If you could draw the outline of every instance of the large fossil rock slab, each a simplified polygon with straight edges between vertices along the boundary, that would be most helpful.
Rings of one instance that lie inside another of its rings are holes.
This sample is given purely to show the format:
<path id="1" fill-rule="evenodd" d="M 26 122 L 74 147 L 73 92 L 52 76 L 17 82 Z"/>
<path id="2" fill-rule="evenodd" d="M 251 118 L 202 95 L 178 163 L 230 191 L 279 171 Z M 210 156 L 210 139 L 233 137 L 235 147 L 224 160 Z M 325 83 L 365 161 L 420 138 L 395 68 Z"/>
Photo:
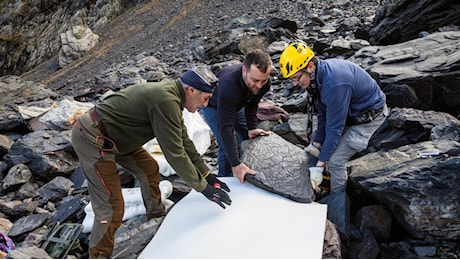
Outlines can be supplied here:
<path id="1" fill-rule="evenodd" d="M 302 149 L 291 143 L 285 140 L 275 133 L 271 132 L 269 136 L 262 136 L 252 139 L 245 140 L 242 144 L 243 154 L 242 162 L 255 171 L 256 175 L 246 174 L 246 181 L 256 186 L 266 190 L 286 197 L 298 202 L 309 203 L 314 200 L 314 193 L 311 187 L 308 166 L 308 158 L 306 154 Z"/>

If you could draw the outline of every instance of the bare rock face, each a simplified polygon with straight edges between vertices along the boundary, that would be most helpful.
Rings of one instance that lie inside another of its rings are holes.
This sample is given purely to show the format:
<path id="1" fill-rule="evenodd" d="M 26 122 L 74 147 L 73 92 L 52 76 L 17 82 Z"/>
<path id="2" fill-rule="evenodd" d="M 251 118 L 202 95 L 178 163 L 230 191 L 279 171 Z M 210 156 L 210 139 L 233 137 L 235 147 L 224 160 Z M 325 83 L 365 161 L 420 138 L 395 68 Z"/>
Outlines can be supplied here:
<path id="1" fill-rule="evenodd" d="M 420 0 L 418 1 L 404 0 L 391 1 L 391 4 L 382 6 L 377 12 L 374 22 L 374 27 L 369 31 L 370 41 L 373 45 L 385 45 L 398 43 L 418 38 L 420 33 L 424 31 L 431 33 L 438 31 L 439 27 L 460 24 L 460 17 L 458 14 L 458 1 L 454 0 Z"/>
<path id="2" fill-rule="evenodd" d="M 258 173 L 255 175 L 246 174 L 247 181 L 258 187 L 286 197 L 298 202 L 309 203 L 314 200 L 314 194 L 311 186 L 308 168 L 308 158 L 304 150 L 285 140 L 275 133 L 271 132 L 269 136 L 262 136 L 252 139 L 245 140 L 242 144 L 244 153 L 242 162 Z"/>
<path id="3" fill-rule="evenodd" d="M 72 29 L 60 34 L 61 44 L 62 42 L 62 47 L 59 53 L 59 65 L 61 68 L 85 55 L 85 54 L 98 43 L 99 36 L 93 33 L 91 29 L 86 27 L 80 26 L 76 26 L 72 28 Z"/>
<path id="4" fill-rule="evenodd" d="M 20 248 L 13 250 L 10 254 L 10 258 L 13 259 L 52 259 L 49 255 L 45 250 L 34 245 L 35 246 Z"/>
<path id="5" fill-rule="evenodd" d="M 460 161 L 460 134 L 460 121 L 449 114 L 431 111 L 424 111 L 408 108 L 393 108 L 386 123 L 394 128 L 378 133 L 389 138 L 381 144 L 393 144 L 392 148 L 379 150 L 378 152 L 370 153 L 346 163 L 350 173 L 349 182 L 370 194 L 386 208 L 391 212 L 397 222 L 413 237 L 423 239 L 427 236 L 443 239 L 458 239 L 460 235 L 460 225 L 458 221 L 460 214 L 460 208 L 458 204 L 460 194 L 458 190 L 460 183 L 458 172 Z M 378 240 L 383 241 L 388 236 L 374 230 L 373 233 Z M 379 230 L 385 230 L 383 225 Z"/>
<path id="6" fill-rule="evenodd" d="M 23 124 L 23 119 L 18 111 L 17 106 L 38 103 L 38 101 L 43 101 L 48 103 L 52 103 L 51 99 L 56 97 L 57 94 L 42 84 L 38 84 L 31 81 L 26 81 L 17 76 L 10 75 L 8 76 L 0 77 L 0 93 L 2 106 L 0 108 L 0 129 L 5 130 L 9 130 Z"/>
<path id="7" fill-rule="evenodd" d="M 27 165 L 33 173 L 34 177 L 46 180 L 50 180 L 57 176 L 69 176 L 70 174 L 77 166 L 78 161 L 73 154 L 73 150 L 70 141 L 66 136 L 55 130 L 40 130 L 26 135 L 12 145 L 11 149 L 8 154 L 4 156 L 4 160 L 10 165 L 23 164 Z"/>
<path id="8" fill-rule="evenodd" d="M 102 27 L 128 8 L 134 5 L 134 1 L 126 0 L 100 1 L 75 1 L 71 0 L 57 1 L 49 1 L 31 0 L 29 1 L 1 1 L 0 6 L 0 55 L 2 59 L 0 66 L 0 75 L 14 74 L 17 75 L 30 70 L 47 60 L 58 53 L 61 47 L 59 35 L 76 26 L 82 25 L 96 29 Z"/>
<path id="9" fill-rule="evenodd" d="M 460 179 L 458 172 L 460 161 L 460 143 L 455 141 L 443 140 L 441 141 L 428 141 L 403 146 L 386 152 L 382 151 L 365 155 L 348 163 L 350 170 L 350 180 L 358 186 L 363 188 L 372 194 L 390 210 L 400 224 L 413 236 L 417 238 L 423 238 L 428 235 L 442 239 L 460 239 L 460 224 L 458 220 L 460 216 L 459 194 Z M 423 153 L 434 152 L 432 156 L 423 156 Z"/>
<path id="10" fill-rule="evenodd" d="M 16 189 L 20 186 L 28 182 L 32 177 L 32 173 L 30 170 L 26 165 L 22 164 L 15 164 L 8 172 L 8 173 L 2 181 L 2 187 L 5 191 L 9 191 L 11 190 Z"/>
<path id="11" fill-rule="evenodd" d="M 373 46 L 365 47 L 356 52 L 349 60 L 361 65 L 375 77 L 386 94 L 386 86 L 396 87 L 395 85 L 410 87 L 421 103 L 425 105 L 426 109 L 444 112 L 454 115 L 460 115 L 460 92 L 458 87 L 460 56 L 460 47 L 458 43 L 460 40 L 460 31 L 446 31 L 431 34 L 423 38 L 413 40 L 398 44 L 386 46 Z M 403 107 L 408 104 L 399 104 L 392 100 L 394 106 Z M 416 101 L 414 105 L 420 102 Z"/>
<path id="12" fill-rule="evenodd" d="M 22 217 L 17 221 L 14 224 L 8 234 L 9 236 L 14 237 L 19 236 L 29 231 L 31 231 L 43 225 L 51 215 L 45 213 L 41 213 L 39 214 L 34 214 Z"/>
<path id="13" fill-rule="evenodd" d="M 341 249 L 341 245 L 340 236 L 337 230 L 335 225 L 331 221 L 327 219 L 326 222 L 326 226 L 324 240 L 322 259 L 342 259 Z"/>

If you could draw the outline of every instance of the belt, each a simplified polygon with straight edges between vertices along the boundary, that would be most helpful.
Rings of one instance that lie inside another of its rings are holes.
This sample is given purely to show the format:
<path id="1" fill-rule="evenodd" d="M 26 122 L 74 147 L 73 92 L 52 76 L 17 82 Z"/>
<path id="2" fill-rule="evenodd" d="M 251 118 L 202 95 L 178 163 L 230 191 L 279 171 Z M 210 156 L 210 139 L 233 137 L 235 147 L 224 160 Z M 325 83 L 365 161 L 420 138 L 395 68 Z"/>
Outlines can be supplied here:
<path id="1" fill-rule="evenodd" d="M 108 137 L 108 135 L 106 131 L 102 121 L 98 114 L 97 114 L 95 106 L 88 111 L 88 112 L 92 120 L 96 125 L 98 129 L 101 133 L 103 136 Z"/>
<path id="2" fill-rule="evenodd" d="M 355 125 L 367 123 L 373 120 L 381 114 L 385 108 L 385 104 L 384 106 L 378 109 L 374 110 L 369 110 L 362 112 L 356 116 L 348 116 L 347 118 L 346 125 Z"/>

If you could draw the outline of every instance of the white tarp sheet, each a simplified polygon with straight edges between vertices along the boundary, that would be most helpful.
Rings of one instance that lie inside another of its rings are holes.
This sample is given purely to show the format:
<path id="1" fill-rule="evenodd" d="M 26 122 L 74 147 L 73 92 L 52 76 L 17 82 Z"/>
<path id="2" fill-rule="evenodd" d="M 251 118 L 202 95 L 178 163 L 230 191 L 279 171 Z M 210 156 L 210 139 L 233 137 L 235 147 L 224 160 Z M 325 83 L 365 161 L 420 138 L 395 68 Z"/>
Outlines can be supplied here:
<path id="1" fill-rule="evenodd" d="M 210 258 L 214 259 L 231 258 L 313 258 L 320 259 L 322 255 L 323 244 L 327 213 L 327 205 L 315 203 L 306 204 L 296 202 L 276 194 L 265 191 L 248 183 L 240 184 L 235 177 L 219 178 L 226 183 L 231 189 L 230 195 L 233 203 L 224 210 L 216 204 L 209 201 L 201 194 L 193 190 L 181 200 L 175 204 L 166 217 L 157 232 L 138 258 L 142 259 L 171 258 Z"/>

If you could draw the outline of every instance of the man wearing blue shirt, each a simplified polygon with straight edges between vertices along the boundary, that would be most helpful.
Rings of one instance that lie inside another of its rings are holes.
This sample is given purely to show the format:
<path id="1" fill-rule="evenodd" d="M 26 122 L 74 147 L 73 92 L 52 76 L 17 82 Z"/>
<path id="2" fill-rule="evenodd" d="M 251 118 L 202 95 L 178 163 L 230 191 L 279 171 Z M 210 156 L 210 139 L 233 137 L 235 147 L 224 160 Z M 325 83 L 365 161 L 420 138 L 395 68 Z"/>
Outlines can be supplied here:
<path id="1" fill-rule="evenodd" d="M 317 110 L 317 127 L 312 141 L 305 150 L 318 159 L 315 165 L 309 168 L 313 188 L 317 189 L 321 182 L 326 165 L 330 176 L 330 185 L 331 193 L 326 200 L 329 206 L 328 214 L 339 230 L 343 235 L 348 236 L 349 231 L 348 200 L 346 193 L 346 188 L 348 176 L 346 167 L 346 163 L 354 154 L 367 148 L 371 136 L 385 120 L 388 115 L 388 109 L 386 105 L 386 97 L 374 79 L 363 69 L 357 65 L 348 61 L 337 59 L 322 60 L 316 57 L 311 49 L 305 43 L 297 42 L 291 44 L 285 49 L 280 57 L 280 69 L 283 77 L 291 79 L 293 83 L 308 91 L 316 96 L 315 102 Z"/>

